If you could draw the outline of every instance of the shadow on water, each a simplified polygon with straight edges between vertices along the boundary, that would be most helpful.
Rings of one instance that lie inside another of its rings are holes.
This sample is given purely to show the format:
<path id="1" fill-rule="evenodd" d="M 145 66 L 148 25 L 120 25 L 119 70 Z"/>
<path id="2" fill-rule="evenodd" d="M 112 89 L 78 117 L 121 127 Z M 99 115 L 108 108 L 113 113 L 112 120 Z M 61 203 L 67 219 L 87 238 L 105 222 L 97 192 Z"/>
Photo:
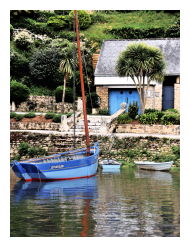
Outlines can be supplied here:
<path id="1" fill-rule="evenodd" d="M 49 182 L 33 182 L 15 181 L 13 175 L 11 175 L 10 224 L 10 230 L 11 236 L 63 236 L 76 237 L 74 236 L 117 237 L 168 236 L 180 236 L 179 230 L 180 214 L 179 196 L 180 191 L 179 172 L 172 173 L 168 172 L 142 171 L 135 168 L 122 168 L 118 171 L 111 171 L 99 169 L 97 175 L 90 178 L 72 180 Z"/>

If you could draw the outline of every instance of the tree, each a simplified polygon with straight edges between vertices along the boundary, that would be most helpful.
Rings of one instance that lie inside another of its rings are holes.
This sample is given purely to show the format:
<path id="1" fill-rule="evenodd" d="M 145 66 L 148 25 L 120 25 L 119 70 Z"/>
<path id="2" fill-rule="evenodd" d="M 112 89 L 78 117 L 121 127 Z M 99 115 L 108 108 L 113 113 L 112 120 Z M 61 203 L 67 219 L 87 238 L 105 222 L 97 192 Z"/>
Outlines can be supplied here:
<path id="1" fill-rule="evenodd" d="M 66 81 L 68 80 L 69 76 L 73 74 L 72 65 L 73 67 L 73 45 L 71 42 L 68 46 L 62 49 L 62 54 L 63 58 L 60 63 L 60 69 L 64 74 L 64 79 L 63 92 L 62 103 L 61 112 L 63 115 L 64 111 L 64 105 L 65 93 Z"/>
<path id="2" fill-rule="evenodd" d="M 141 114 L 144 114 L 145 106 L 146 106 L 147 94 L 145 94 L 145 88 L 147 93 L 151 81 L 155 81 L 162 82 L 164 79 L 164 71 L 166 67 L 166 64 L 164 60 L 164 56 L 160 49 L 155 47 L 152 47 L 144 43 L 132 43 L 134 44 L 129 44 L 127 48 L 122 52 L 118 58 L 115 69 L 119 77 L 125 77 L 127 76 L 131 78 L 135 84 L 138 92 L 139 93 L 141 109 Z M 147 86 L 145 87 L 145 79 L 147 76 Z"/>
<path id="3" fill-rule="evenodd" d="M 60 55 L 56 48 L 52 47 L 43 49 L 40 49 L 35 52 L 34 53 L 31 60 L 29 64 L 29 67 L 30 73 L 33 79 L 39 83 L 48 86 L 51 86 L 53 76 L 56 72 L 60 62 Z"/>

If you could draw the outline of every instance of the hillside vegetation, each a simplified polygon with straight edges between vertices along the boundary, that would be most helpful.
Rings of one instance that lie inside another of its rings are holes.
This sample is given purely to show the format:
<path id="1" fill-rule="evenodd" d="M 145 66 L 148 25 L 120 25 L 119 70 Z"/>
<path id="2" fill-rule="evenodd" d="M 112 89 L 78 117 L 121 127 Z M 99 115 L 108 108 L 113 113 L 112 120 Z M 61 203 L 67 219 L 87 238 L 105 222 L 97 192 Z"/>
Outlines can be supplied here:
<path id="1" fill-rule="evenodd" d="M 68 10 L 60 10 L 54 12 L 32 11 L 11 11 L 10 16 L 10 33 L 11 37 L 10 44 L 10 69 L 11 81 L 16 81 L 23 84 L 29 88 L 30 94 L 37 95 L 55 95 L 56 89 L 63 85 L 64 74 L 60 71 L 59 66 L 60 62 L 63 58 L 63 48 L 68 47 L 73 41 L 73 12 Z M 78 11 L 79 20 L 80 38 L 83 43 L 81 48 L 86 62 L 86 69 L 84 68 L 84 73 L 85 89 L 87 96 L 89 93 L 87 78 L 91 83 L 91 92 L 95 91 L 93 84 L 93 76 L 92 57 L 93 53 L 99 53 L 102 43 L 104 39 L 123 39 L 179 37 L 180 33 L 180 15 L 178 11 L 93 11 L 90 15 L 85 11 Z M 67 89 L 66 94 L 72 103 L 73 87 L 73 76 L 70 76 L 67 82 Z M 76 66 L 76 97 L 81 95 L 80 82 L 80 75 L 78 66 Z M 15 29 L 26 29 L 32 33 L 25 33 L 13 37 L 13 33 Z M 34 38 L 31 34 L 47 35 L 47 39 Z"/>

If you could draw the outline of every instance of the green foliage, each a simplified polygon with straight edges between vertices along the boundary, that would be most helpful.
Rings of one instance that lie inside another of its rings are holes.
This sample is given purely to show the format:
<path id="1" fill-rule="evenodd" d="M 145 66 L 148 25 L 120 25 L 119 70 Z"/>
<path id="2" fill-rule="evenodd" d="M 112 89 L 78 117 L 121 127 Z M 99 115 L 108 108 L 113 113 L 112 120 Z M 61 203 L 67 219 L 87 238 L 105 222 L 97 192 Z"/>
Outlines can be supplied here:
<path id="1" fill-rule="evenodd" d="M 69 103 L 73 103 L 73 88 L 67 87 L 65 89 L 65 99 L 64 101 Z M 58 86 L 55 91 L 56 102 L 62 102 L 63 90 L 63 86 Z M 75 92 L 75 99 L 77 99 L 77 95 Z"/>
<path id="2" fill-rule="evenodd" d="M 87 95 L 86 100 L 88 109 L 89 108 L 98 108 L 100 106 L 101 100 L 100 96 L 95 93 L 97 92 L 92 92 L 92 93 Z"/>
<path id="3" fill-rule="evenodd" d="M 118 115 L 117 122 L 119 124 L 124 124 L 132 122 L 134 120 L 129 116 L 130 115 L 126 113 L 124 114 L 123 114 L 119 116 Z"/>
<path id="4" fill-rule="evenodd" d="M 69 18 L 66 16 L 53 16 L 55 17 L 50 17 L 47 23 L 48 25 L 49 26 L 56 30 L 63 30 L 65 28 L 69 27 Z"/>
<path id="5" fill-rule="evenodd" d="M 176 159 L 178 159 L 180 158 L 180 146 L 172 146 L 173 155 L 174 153 L 176 157 Z"/>
<path id="6" fill-rule="evenodd" d="M 169 108 L 171 109 L 167 109 L 166 112 L 169 112 L 178 113 L 178 110 L 173 108 Z"/>
<path id="7" fill-rule="evenodd" d="M 94 13 L 90 16 L 91 18 L 91 22 L 92 24 L 97 23 L 103 23 L 107 22 L 107 19 L 104 14 L 93 12 Z"/>
<path id="8" fill-rule="evenodd" d="M 150 108 L 146 109 L 144 111 L 145 115 L 147 113 L 157 112 L 158 110 Z"/>
<path id="9" fill-rule="evenodd" d="M 156 113 L 157 117 L 157 120 L 159 123 L 162 117 L 165 113 L 166 112 L 162 112 L 160 111 L 155 109 L 149 108 L 150 109 L 145 109 L 144 113 L 146 114 L 155 113 Z"/>
<path id="10" fill-rule="evenodd" d="M 10 118 L 15 118 L 17 114 L 14 112 L 10 112 Z"/>
<path id="11" fill-rule="evenodd" d="M 18 79 L 19 79 L 28 74 L 29 66 L 28 68 L 29 63 L 29 59 L 25 56 L 20 54 L 15 50 L 14 51 L 11 47 L 10 52 L 10 75 L 15 78 Z"/>
<path id="12" fill-rule="evenodd" d="M 83 30 L 88 28 L 91 23 L 91 18 L 87 11 L 83 10 L 77 10 L 78 22 L 78 24 L 81 30 L 83 29 Z M 74 12 L 74 10 L 72 10 L 69 14 L 70 18 L 73 18 Z"/>
<path id="13" fill-rule="evenodd" d="M 99 109 L 99 114 L 102 115 L 110 115 L 110 111 L 108 107 L 107 109 L 106 107 L 102 109 Z"/>
<path id="14" fill-rule="evenodd" d="M 37 151 L 37 154 L 40 156 L 48 155 L 48 153 L 44 148 L 43 150 L 42 146 L 40 146 Z"/>
<path id="15" fill-rule="evenodd" d="M 14 30 L 13 26 L 10 24 L 10 40 L 12 40 L 13 36 Z"/>
<path id="16" fill-rule="evenodd" d="M 38 155 L 40 156 L 47 155 L 48 155 L 48 152 L 40 146 L 39 148 L 33 147 L 35 146 L 29 147 L 29 144 L 27 142 L 23 142 L 19 145 L 18 152 L 20 156 L 30 155 L 28 156 L 31 158 L 32 158 Z M 16 157 L 15 158 L 16 160 Z"/>
<path id="17" fill-rule="evenodd" d="M 175 113 L 173 114 L 166 114 L 162 116 L 160 124 L 161 123 L 163 125 L 171 125 L 180 124 L 180 115 Z"/>
<path id="18" fill-rule="evenodd" d="M 11 80 L 10 85 L 10 98 L 11 102 L 13 101 L 17 104 L 18 104 L 27 100 L 29 96 L 30 91 L 29 88 L 21 83 L 20 83 L 15 80 Z"/>
<path id="19" fill-rule="evenodd" d="M 71 112 L 67 114 L 67 118 L 71 116 L 73 113 L 74 112 Z"/>
<path id="20" fill-rule="evenodd" d="M 27 149 L 27 153 L 31 159 L 32 158 L 35 157 L 37 154 L 37 149 L 36 148 L 32 146 L 33 147 L 31 147 Z"/>
<path id="21" fill-rule="evenodd" d="M 153 113 L 149 113 L 138 115 L 137 121 L 138 120 L 143 124 L 150 124 L 150 125 L 154 124 L 158 121 L 158 117 L 156 113 L 157 112 L 151 112 Z"/>
<path id="22" fill-rule="evenodd" d="M 52 48 L 48 48 L 48 49 L 41 50 L 37 50 L 33 55 L 31 60 L 29 64 L 30 73 L 33 78 L 40 84 L 42 85 L 45 84 L 46 86 L 51 85 L 53 75 L 54 75 L 57 70 L 58 66 L 60 60 L 58 51 L 56 49 Z"/>
<path id="23" fill-rule="evenodd" d="M 22 49 L 28 49 L 33 42 L 32 37 L 29 33 L 25 31 L 22 31 L 20 32 L 16 35 L 14 39 L 17 46 Z"/>
<path id="24" fill-rule="evenodd" d="M 53 113 L 46 113 L 45 116 L 46 119 L 53 119 L 53 117 L 57 114 Z"/>
<path id="25" fill-rule="evenodd" d="M 135 118 L 138 114 L 138 108 L 139 110 L 138 102 L 137 101 L 133 101 L 133 103 L 132 105 L 130 101 L 128 109 L 128 114 L 130 118 L 135 119 Z"/>
<path id="26" fill-rule="evenodd" d="M 108 33 L 113 34 L 115 38 L 120 39 L 143 39 L 148 38 L 146 39 L 153 38 L 179 38 L 180 36 L 180 19 L 179 19 L 172 25 L 171 25 L 167 28 L 159 27 L 143 29 L 145 28 L 136 28 L 127 26 L 114 28 L 110 28 L 105 31 Z"/>
<path id="27" fill-rule="evenodd" d="M 57 114 L 59 115 L 55 115 L 53 118 L 53 122 L 57 123 L 61 123 L 61 114 Z"/>
<path id="28" fill-rule="evenodd" d="M 24 117 L 27 118 L 33 118 L 37 115 L 35 113 L 31 112 L 24 114 Z"/>
<path id="29" fill-rule="evenodd" d="M 18 153 L 22 156 L 27 154 L 29 146 L 27 142 L 24 142 L 20 143 L 18 150 Z"/>
<path id="30" fill-rule="evenodd" d="M 16 114 L 15 118 L 17 122 L 18 121 L 21 121 L 23 118 L 23 114 Z"/>

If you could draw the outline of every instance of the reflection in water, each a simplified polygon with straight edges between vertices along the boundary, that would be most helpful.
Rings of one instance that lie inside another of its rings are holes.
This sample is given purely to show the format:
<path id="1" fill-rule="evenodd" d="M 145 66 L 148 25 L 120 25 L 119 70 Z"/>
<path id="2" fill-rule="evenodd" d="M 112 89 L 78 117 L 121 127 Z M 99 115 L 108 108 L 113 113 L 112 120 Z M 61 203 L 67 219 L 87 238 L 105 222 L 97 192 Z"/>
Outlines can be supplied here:
<path id="1" fill-rule="evenodd" d="M 87 237 L 91 236 L 100 237 L 98 236 L 115 237 L 120 236 L 124 237 L 157 236 L 179 236 L 179 190 L 179 172 L 172 173 L 168 172 L 139 171 L 134 168 L 122 169 L 118 172 L 104 171 L 100 169 L 96 175 L 90 178 L 52 182 L 31 182 L 15 181 L 15 177 L 11 173 L 11 236 L 78 236 Z"/>

